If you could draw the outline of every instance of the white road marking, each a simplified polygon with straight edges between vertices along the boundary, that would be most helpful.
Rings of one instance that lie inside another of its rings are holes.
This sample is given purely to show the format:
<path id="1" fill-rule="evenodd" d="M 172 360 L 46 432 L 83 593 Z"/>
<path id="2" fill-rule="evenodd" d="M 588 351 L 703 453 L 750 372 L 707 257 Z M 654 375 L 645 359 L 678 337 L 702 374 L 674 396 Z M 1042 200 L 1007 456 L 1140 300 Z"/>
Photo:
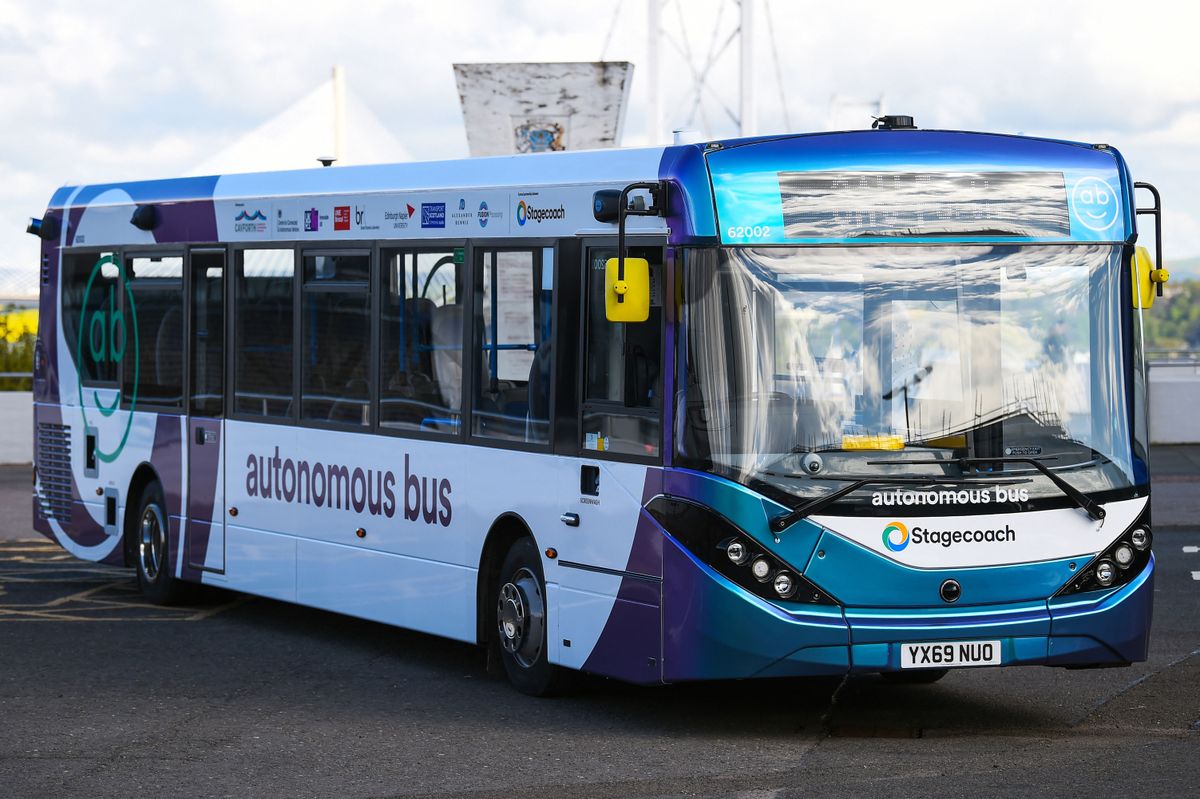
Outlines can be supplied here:
<path id="1" fill-rule="evenodd" d="M 1200 571 L 1192 571 L 1192 576 L 1193 580 L 1198 581 L 1200 581 Z"/>
<path id="2" fill-rule="evenodd" d="M 1191 554 L 1200 553 L 1200 546 L 1183 546 L 1182 551 L 1187 554 Z"/>

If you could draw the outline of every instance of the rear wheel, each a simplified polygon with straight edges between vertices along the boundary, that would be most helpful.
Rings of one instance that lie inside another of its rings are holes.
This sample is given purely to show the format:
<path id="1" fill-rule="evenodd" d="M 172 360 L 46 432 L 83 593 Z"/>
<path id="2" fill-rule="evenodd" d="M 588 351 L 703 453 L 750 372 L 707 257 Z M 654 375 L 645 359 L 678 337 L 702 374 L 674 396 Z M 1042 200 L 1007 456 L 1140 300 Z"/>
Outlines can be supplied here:
<path id="1" fill-rule="evenodd" d="M 502 565 L 497 585 L 494 624 L 502 662 L 510 682 L 521 692 L 535 696 L 545 696 L 563 692 L 569 688 L 572 674 L 550 663 L 547 658 L 547 622 L 545 586 L 538 552 L 532 540 L 526 536 L 512 545 Z"/>
<path id="2" fill-rule="evenodd" d="M 174 554 L 170 546 L 169 524 L 161 486 L 157 483 L 152 483 L 143 490 L 133 532 L 138 584 L 141 591 L 148 600 L 156 604 L 174 604 L 186 599 L 190 587 L 173 576 Z"/>
<path id="3" fill-rule="evenodd" d="M 948 673 L 949 669 L 917 669 L 901 671 L 882 672 L 880 676 L 888 683 L 906 685 L 931 684 L 943 678 Z"/>

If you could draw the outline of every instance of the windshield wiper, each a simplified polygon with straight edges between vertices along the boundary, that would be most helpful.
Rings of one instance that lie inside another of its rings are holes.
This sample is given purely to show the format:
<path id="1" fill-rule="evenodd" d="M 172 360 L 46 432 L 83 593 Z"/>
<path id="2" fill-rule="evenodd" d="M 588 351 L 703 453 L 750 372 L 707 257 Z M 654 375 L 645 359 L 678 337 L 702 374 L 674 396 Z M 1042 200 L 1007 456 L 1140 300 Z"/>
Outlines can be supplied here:
<path id="1" fill-rule="evenodd" d="M 954 464 L 964 471 L 973 466 L 995 463 L 1019 463 L 1031 465 L 1054 484 L 1094 521 L 1103 521 L 1106 515 L 1105 509 L 1077 488 L 1054 472 L 1041 461 L 1046 460 L 1054 460 L 1058 456 L 1051 456 L 1040 459 L 1027 457 L 979 457 L 919 460 L 904 460 L 903 464 L 937 465 Z M 894 462 L 867 462 L 871 464 L 880 464 L 893 465 Z M 981 472 L 975 474 L 987 474 Z"/>
<path id="2" fill-rule="evenodd" d="M 856 479 L 848 485 L 830 493 L 801 505 L 786 513 L 775 517 L 769 521 L 769 528 L 778 540 L 778 535 L 798 521 L 819 511 L 847 495 L 867 485 L 912 484 L 926 485 L 931 484 L 947 484 L 960 485 L 967 481 L 957 478 L 930 476 L 919 477 L 876 477 Z M 905 463 L 912 463 L 917 461 L 906 461 Z"/>

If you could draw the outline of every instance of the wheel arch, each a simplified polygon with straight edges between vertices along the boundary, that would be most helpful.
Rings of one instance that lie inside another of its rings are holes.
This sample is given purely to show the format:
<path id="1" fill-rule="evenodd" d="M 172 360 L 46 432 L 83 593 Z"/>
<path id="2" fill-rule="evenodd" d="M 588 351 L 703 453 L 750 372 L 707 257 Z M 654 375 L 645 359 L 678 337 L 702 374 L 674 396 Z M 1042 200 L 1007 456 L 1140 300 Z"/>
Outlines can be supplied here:
<path id="1" fill-rule="evenodd" d="M 136 467 L 131 478 L 126 495 L 125 511 L 123 521 L 123 543 L 125 566 L 136 566 L 136 538 L 137 516 L 143 494 L 147 487 L 155 483 L 162 485 L 162 481 L 158 473 L 150 463 L 144 461 Z"/>
<path id="2" fill-rule="evenodd" d="M 486 645 L 492 638 L 492 631 L 487 621 L 489 617 L 487 603 L 491 601 L 499 587 L 498 583 L 499 573 L 505 557 L 514 543 L 524 537 L 530 538 L 537 549 L 536 538 L 527 522 L 516 512 L 506 512 L 493 521 L 484 542 L 481 552 L 477 580 L 476 613 L 476 630 L 477 644 Z"/>

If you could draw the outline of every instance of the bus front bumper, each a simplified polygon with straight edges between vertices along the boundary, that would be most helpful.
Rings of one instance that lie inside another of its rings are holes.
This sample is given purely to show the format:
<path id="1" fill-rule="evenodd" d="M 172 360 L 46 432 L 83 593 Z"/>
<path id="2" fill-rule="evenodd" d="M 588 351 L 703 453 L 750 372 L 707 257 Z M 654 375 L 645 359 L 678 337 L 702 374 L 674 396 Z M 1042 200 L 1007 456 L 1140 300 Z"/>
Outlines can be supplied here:
<path id="1" fill-rule="evenodd" d="M 663 681 L 765 677 L 820 676 L 900 670 L 902 645 L 926 642 L 999 641 L 1002 665 L 1044 665 L 1078 667 L 1121 665 L 1146 659 L 1152 607 L 1154 559 L 1130 583 L 1111 589 L 1017 604 L 927 608 L 886 609 L 768 603 L 737 586 L 670 541 L 664 549 L 664 572 L 678 578 L 663 587 Z"/>

